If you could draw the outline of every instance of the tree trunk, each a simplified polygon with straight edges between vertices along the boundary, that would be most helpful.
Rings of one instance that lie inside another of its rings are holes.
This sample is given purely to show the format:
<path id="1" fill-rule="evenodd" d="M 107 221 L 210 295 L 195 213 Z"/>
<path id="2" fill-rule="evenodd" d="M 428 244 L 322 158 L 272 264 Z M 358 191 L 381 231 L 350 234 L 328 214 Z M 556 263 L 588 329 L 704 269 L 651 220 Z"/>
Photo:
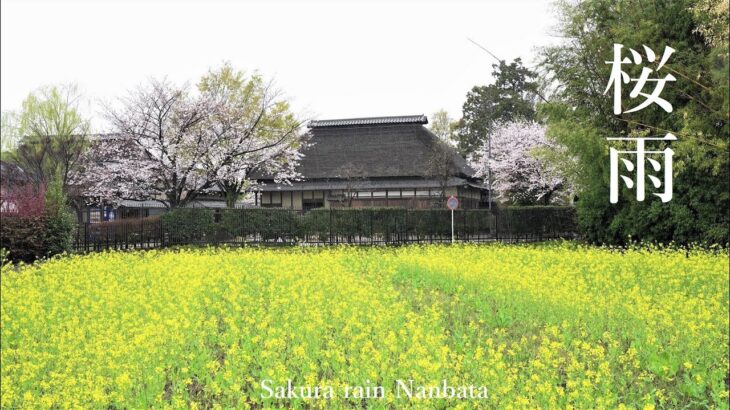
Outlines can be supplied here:
<path id="1" fill-rule="evenodd" d="M 178 208 L 180 204 L 180 200 L 178 196 L 175 192 L 173 192 L 167 194 L 168 203 L 169 209 L 174 209 Z"/>
<path id="2" fill-rule="evenodd" d="M 228 187 L 227 187 L 224 193 L 225 197 L 226 207 L 229 208 L 235 208 L 235 205 L 238 198 L 238 190 L 234 188 Z"/>
<path id="3" fill-rule="evenodd" d="M 225 202 L 227 208 L 235 208 L 235 205 L 240 196 L 243 185 L 235 182 L 218 182 L 217 186 L 223 193 Z"/>
<path id="4" fill-rule="evenodd" d="M 554 191 L 550 191 L 550 192 L 543 196 L 543 205 L 549 205 L 550 203 L 550 201 Z"/>

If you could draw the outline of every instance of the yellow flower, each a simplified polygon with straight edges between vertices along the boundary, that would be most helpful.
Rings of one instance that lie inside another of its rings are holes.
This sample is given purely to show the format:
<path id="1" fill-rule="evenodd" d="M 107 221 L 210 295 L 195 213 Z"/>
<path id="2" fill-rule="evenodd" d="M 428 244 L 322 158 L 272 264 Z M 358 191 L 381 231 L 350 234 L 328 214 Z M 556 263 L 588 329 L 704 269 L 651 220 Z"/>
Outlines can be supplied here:
<path id="1" fill-rule="evenodd" d="M 728 394 L 723 387 L 730 366 L 725 353 L 730 335 L 726 316 L 730 292 L 727 280 L 727 252 L 654 250 L 611 250 L 565 242 L 531 245 L 477 245 L 307 249 L 215 248 L 109 252 L 70 256 L 2 271 L 0 312 L 2 408 L 89 408 L 108 407 L 190 408 L 351 407 L 364 401 L 341 397 L 345 386 L 382 386 L 390 393 L 400 379 L 427 386 L 485 385 L 489 392 L 487 401 L 412 400 L 389 393 L 384 400 L 364 399 L 367 405 L 400 408 L 461 407 L 526 408 L 652 408 L 687 402 L 686 392 L 701 389 L 696 401 L 710 407 L 724 407 Z M 263 386 L 286 386 L 288 380 L 303 386 L 334 386 L 334 399 L 285 402 L 262 398 Z M 691 378 L 683 377 L 673 363 L 681 363 Z"/>

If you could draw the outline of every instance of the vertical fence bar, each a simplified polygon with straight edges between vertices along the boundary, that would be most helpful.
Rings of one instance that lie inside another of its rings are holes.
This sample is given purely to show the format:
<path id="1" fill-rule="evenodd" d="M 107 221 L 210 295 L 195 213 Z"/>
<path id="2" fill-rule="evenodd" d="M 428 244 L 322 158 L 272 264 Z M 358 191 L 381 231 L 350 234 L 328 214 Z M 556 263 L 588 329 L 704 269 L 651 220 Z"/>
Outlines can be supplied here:
<path id="1" fill-rule="evenodd" d="M 408 229 L 409 227 L 408 222 L 407 209 L 403 209 L 401 213 L 402 216 L 401 221 L 402 225 L 400 230 L 401 234 L 401 243 L 404 244 L 408 244 Z"/>
<path id="2" fill-rule="evenodd" d="M 462 234 L 461 240 L 464 241 L 467 239 L 466 224 L 466 216 L 467 210 L 464 210 L 461 212 L 462 216 L 462 229 L 461 236 Z"/>
<path id="3" fill-rule="evenodd" d="M 241 236 L 241 241 L 244 245 L 247 241 L 246 220 L 246 212 L 244 208 L 241 208 L 240 211 L 240 228 L 239 232 Z"/>
<path id="4" fill-rule="evenodd" d="M 494 225 L 494 229 L 492 233 L 493 234 L 493 238 L 495 241 L 499 239 L 499 215 L 497 214 L 493 211 L 491 211 L 491 214 L 493 218 Z"/>
<path id="5" fill-rule="evenodd" d="M 373 221 L 373 211 L 372 209 L 368 209 L 367 211 L 369 215 L 369 219 L 370 237 L 370 244 L 372 245 L 374 242 Z"/>
<path id="6" fill-rule="evenodd" d="M 160 218 L 158 222 L 159 226 L 160 243 L 160 247 L 164 247 L 165 245 L 165 234 L 164 232 L 162 218 Z"/>

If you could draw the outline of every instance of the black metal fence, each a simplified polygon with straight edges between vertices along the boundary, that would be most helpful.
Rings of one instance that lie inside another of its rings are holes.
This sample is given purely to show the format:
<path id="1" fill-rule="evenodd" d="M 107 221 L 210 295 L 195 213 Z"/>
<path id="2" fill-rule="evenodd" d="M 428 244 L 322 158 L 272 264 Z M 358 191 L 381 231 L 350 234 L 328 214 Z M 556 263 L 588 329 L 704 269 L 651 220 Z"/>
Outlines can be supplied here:
<path id="1" fill-rule="evenodd" d="M 83 251 L 110 249 L 140 249 L 189 244 L 229 244 L 233 245 L 256 244 L 276 245 L 307 244 L 312 245 L 335 244 L 398 244 L 451 242 L 452 215 L 450 210 L 418 210 L 383 208 L 379 209 L 319 209 L 306 212 L 280 209 L 179 209 L 158 216 L 79 225 L 74 244 L 76 250 Z M 512 207 L 491 212 L 487 210 L 456 210 L 453 215 L 454 240 L 473 242 L 500 241 L 538 241 L 555 238 L 573 238 L 577 234 L 575 211 L 573 207 Z"/>

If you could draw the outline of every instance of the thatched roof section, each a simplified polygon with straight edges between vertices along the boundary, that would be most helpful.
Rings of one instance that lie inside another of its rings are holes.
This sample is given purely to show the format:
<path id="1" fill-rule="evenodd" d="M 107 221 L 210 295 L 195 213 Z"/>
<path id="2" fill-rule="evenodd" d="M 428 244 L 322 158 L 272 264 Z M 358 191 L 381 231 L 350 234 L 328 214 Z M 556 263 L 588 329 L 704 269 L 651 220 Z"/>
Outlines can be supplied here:
<path id="1" fill-rule="evenodd" d="M 426 116 L 400 116 L 337 120 L 324 120 L 310 123 L 310 146 L 303 150 L 304 157 L 298 170 L 306 179 L 330 179 L 414 177 L 432 177 L 440 173 L 434 173 L 432 163 L 440 158 L 447 161 L 448 175 L 456 177 L 473 177 L 473 171 L 462 157 L 451 147 L 439 142 L 438 138 L 422 125 L 427 122 Z"/>

